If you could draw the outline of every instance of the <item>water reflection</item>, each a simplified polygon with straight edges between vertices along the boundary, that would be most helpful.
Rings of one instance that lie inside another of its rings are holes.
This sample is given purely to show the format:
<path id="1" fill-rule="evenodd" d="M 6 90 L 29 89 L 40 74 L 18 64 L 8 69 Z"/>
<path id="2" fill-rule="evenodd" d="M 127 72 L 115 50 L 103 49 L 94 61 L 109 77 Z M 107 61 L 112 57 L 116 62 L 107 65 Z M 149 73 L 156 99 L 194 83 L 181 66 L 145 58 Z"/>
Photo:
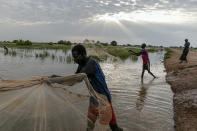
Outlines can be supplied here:
<path id="1" fill-rule="evenodd" d="M 141 111 L 143 108 L 145 104 L 146 97 L 148 88 L 151 86 L 154 80 L 154 77 L 153 79 L 148 82 L 149 83 L 144 83 L 144 81 L 142 78 L 141 83 L 140 87 L 141 86 L 138 96 L 140 97 L 137 98 L 136 105 L 136 109 L 139 111 Z"/>
<path id="2" fill-rule="evenodd" d="M 138 56 L 131 55 L 130 58 L 133 62 L 136 62 L 138 60 Z"/>
<path id="3" fill-rule="evenodd" d="M 8 48 L 5 46 L 3 46 L 4 50 L 4 55 L 7 55 L 8 53 Z"/>
<path id="4" fill-rule="evenodd" d="M 67 54 L 66 61 L 68 64 L 69 64 L 75 61 L 73 59 L 70 53 L 68 56 Z"/>

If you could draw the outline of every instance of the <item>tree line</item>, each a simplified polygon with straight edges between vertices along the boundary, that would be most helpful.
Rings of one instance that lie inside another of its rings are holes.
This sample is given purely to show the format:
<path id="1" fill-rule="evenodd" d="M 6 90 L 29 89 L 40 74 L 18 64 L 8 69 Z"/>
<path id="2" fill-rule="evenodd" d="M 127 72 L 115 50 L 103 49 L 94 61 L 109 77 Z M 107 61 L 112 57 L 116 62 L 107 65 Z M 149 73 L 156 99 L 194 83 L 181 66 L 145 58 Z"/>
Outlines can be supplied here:
<path id="1" fill-rule="evenodd" d="M 84 43 L 72 43 L 71 41 L 61 40 L 57 41 L 56 43 L 54 42 L 43 42 L 50 45 L 57 44 L 65 45 L 78 44 L 100 44 L 104 46 L 112 45 L 113 46 L 117 46 L 118 44 L 115 40 L 111 41 L 110 44 L 106 42 L 102 42 L 98 41 L 95 42 L 94 40 L 90 40 L 86 39 L 82 42 Z M 17 45 L 23 45 L 30 46 L 34 43 L 40 43 L 38 42 L 33 42 L 29 40 L 24 40 L 21 39 L 17 40 L 13 40 L 12 42 L 8 41 L 1 41 L 4 43 L 15 43 Z"/>

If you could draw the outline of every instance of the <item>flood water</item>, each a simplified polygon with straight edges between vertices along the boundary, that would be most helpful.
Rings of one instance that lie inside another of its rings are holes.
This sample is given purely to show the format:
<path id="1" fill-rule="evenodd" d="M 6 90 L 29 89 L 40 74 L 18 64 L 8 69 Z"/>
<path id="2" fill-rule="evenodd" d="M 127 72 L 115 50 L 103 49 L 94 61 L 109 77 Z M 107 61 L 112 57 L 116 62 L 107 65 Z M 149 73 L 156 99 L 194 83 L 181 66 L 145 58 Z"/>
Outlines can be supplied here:
<path id="1" fill-rule="evenodd" d="M 134 61 L 130 58 L 126 60 L 113 62 L 112 60 L 108 60 L 100 63 L 107 80 L 108 87 L 111 93 L 113 106 L 117 117 L 118 124 L 122 127 L 127 131 L 174 131 L 173 112 L 173 94 L 169 86 L 166 82 L 165 77 L 166 73 L 163 71 L 165 70 L 162 62 L 164 53 L 163 51 L 155 53 L 149 53 L 151 64 L 151 71 L 159 78 L 155 79 L 152 79 L 152 76 L 145 72 L 144 77 L 143 83 L 140 78 L 142 69 L 142 62 L 141 58 Z M 4 52 L 3 48 L 0 48 L 0 77 L 4 79 L 21 79 L 26 77 L 39 76 L 49 76 L 53 74 L 60 75 L 68 75 L 74 73 L 77 67 L 77 65 L 73 63 L 71 56 L 70 51 L 51 50 L 35 50 L 13 49 L 9 49 L 9 54 Z"/>

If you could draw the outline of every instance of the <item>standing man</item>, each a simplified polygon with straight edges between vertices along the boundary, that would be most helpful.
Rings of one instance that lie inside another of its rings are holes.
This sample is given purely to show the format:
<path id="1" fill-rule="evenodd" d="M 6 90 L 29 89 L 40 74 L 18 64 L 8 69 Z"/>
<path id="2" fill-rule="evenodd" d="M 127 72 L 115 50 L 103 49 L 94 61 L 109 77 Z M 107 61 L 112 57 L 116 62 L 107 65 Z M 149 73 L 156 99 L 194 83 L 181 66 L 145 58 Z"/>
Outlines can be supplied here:
<path id="1" fill-rule="evenodd" d="M 123 129 L 119 127 L 118 127 L 115 114 L 113 109 L 111 100 L 111 96 L 106 83 L 104 74 L 98 62 L 91 57 L 89 57 L 87 56 L 85 47 L 82 45 L 78 44 L 72 48 L 72 55 L 74 59 L 74 61 L 78 64 L 78 68 L 76 72 L 77 73 L 86 73 L 87 76 L 94 90 L 99 94 L 101 94 L 105 96 L 110 104 L 111 109 L 110 109 L 112 112 L 112 118 L 109 124 L 112 131 L 123 131 Z M 99 114 L 98 108 L 99 104 L 97 99 L 93 97 L 90 97 L 89 103 L 88 114 L 88 124 L 87 131 L 93 131 L 94 127 L 95 127 L 95 123 Z"/>
<path id="2" fill-rule="evenodd" d="M 180 63 L 183 63 L 181 62 L 186 61 L 187 64 L 187 57 L 189 50 L 190 42 L 188 42 L 188 39 L 185 39 L 184 49 L 180 58 Z"/>
<path id="3" fill-rule="evenodd" d="M 149 74 L 150 74 L 155 78 L 157 77 L 154 75 L 153 74 L 150 70 L 150 62 L 147 50 L 145 49 L 146 45 L 144 42 L 141 46 L 142 50 L 138 53 L 134 52 L 131 50 L 128 51 L 130 52 L 134 55 L 138 56 L 142 55 L 143 65 L 143 66 L 141 77 L 142 81 L 143 79 L 143 78 L 145 70 L 147 70 Z"/>

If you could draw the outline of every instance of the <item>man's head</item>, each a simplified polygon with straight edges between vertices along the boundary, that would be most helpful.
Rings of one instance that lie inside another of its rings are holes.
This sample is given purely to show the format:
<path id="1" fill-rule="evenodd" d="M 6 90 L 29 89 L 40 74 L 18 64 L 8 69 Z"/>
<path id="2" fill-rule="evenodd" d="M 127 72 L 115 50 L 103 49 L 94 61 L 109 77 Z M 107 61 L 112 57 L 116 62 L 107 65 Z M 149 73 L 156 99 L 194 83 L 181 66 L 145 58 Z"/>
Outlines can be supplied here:
<path id="1" fill-rule="evenodd" d="M 144 42 L 141 46 L 142 50 L 143 49 L 147 46 L 146 45 Z"/>
<path id="2" fill-rule="evenodd" d="M 185 42 L 188 42 L 188 39 L 185 39 Z"/>
<path id="3" fill-rule="evenodd" d="M 84 64 L 82 63 L 86 60 L 86 56 L 87 56 L 85 47 L 82 45 L 79 44 L 75 46 L 72 48 L 72 55 L 74 59 L 74 61 L 78 64 Z"/>

